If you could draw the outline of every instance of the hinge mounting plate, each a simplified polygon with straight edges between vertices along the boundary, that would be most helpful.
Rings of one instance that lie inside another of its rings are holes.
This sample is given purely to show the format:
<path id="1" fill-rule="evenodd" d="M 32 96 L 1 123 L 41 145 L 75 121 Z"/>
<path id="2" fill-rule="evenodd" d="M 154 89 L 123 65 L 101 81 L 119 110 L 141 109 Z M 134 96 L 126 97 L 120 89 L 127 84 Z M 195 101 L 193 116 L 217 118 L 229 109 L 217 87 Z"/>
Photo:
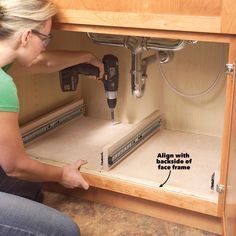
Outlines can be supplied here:
<path id="1" fill-rule="evenodd" d="M 225 73 L 228 74 L 233 75 L 235 70 L 235 65 L 231 63 L 229 63 L 225 65 Z"/>
<path id="2" fill-rule="evenodd" d="M 225 186 L 220 184 L 217 184 L 216 187 L 216 191 L 219 193 L 223 193 L 225 189 Z"/>

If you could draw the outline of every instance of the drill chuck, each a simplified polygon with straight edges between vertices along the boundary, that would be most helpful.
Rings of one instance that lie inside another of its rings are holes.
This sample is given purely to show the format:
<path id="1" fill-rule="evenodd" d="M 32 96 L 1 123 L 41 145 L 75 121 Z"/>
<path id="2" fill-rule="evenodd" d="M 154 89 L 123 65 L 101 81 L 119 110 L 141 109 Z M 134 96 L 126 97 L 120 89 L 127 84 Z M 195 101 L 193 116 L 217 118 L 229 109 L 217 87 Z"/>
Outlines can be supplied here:
<path id="1" fill-rule="evenodd" d="M 115 91 L 106 91 L 107 102 L 110 109 L 115 109 L 117 101 L 117 92 Z"/>

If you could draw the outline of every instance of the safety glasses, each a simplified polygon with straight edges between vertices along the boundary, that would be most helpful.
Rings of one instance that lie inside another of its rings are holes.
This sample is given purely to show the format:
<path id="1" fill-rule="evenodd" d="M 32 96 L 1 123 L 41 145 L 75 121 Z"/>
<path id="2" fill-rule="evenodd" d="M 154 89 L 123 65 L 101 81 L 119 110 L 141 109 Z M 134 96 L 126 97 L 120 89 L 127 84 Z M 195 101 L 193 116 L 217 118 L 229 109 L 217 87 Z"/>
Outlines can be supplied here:
<path id="1" fill-rule="evenodd" d="M 44 47 L 46 48 L 50 42 L 50 41 L 53 37 L 51 33 L 47 35 L 44 34 L 38 31 L 39 30 L 32 29 L 31 32 L 40 38 L 42 42 Z"/>

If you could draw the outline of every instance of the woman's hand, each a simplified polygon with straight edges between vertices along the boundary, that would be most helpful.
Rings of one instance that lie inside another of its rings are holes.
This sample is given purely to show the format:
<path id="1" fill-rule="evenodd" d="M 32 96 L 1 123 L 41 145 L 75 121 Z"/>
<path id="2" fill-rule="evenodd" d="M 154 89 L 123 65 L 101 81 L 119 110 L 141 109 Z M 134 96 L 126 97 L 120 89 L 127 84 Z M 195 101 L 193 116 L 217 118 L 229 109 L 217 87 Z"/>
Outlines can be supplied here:
<path id="1" fill-rule="evenodd" d="M 88 162 L 84 160 L 80 160 L 76 162 L 76 163 L 62 167 L 62 179 L 60 183 L 60 185 L 61 183 L 64 187 L 74 189 L 72 188 L 80 187 L 84 188 L 86 191 L 89 187 L 89 185 L 82 176 L 79 170 L 81 166 L 87 163 Z"/>
<path id="2" fill-rule="evenodd" d="M 99 79 L 102 79 L 104 75 L 104 65 L 101 60 L 96 57 L 95 55 L 91 54 L 91 58 L 88 62 L 88 63 L 93 65 L 99 68 L 100 73 L 99 74 Z"/>

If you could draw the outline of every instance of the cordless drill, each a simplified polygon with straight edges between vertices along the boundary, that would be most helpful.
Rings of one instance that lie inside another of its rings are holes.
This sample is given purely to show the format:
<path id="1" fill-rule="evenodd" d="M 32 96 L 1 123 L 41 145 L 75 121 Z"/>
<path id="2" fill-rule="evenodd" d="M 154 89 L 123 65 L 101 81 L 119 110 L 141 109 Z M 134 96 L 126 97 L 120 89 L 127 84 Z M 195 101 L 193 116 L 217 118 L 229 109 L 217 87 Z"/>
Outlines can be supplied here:
<path id="1" fill-rule="evenodd" d="M 104 66 L 105 72 L 102 81 L 104 85 L 107 101 L 109 107 L 111 112 L 111 120 L 113 121 L 115 120 L 114 111 L 117 101 L 117 93 L 119 81 L 119 70 L 118 59 L 115 55 L 107 54 L 109 55 L 104 55 L 103 60 L 102 59 Z M 79 75 L 95 76 L 98 77 L 99 75 L 99 68 L 90 64 L 82 63 L 83 64 L 78 64 L 64 69 L 59 72 L 59 75 L 61 88 L 63 92 L 74 91 L 76 90 L 79 79 Z"/>

